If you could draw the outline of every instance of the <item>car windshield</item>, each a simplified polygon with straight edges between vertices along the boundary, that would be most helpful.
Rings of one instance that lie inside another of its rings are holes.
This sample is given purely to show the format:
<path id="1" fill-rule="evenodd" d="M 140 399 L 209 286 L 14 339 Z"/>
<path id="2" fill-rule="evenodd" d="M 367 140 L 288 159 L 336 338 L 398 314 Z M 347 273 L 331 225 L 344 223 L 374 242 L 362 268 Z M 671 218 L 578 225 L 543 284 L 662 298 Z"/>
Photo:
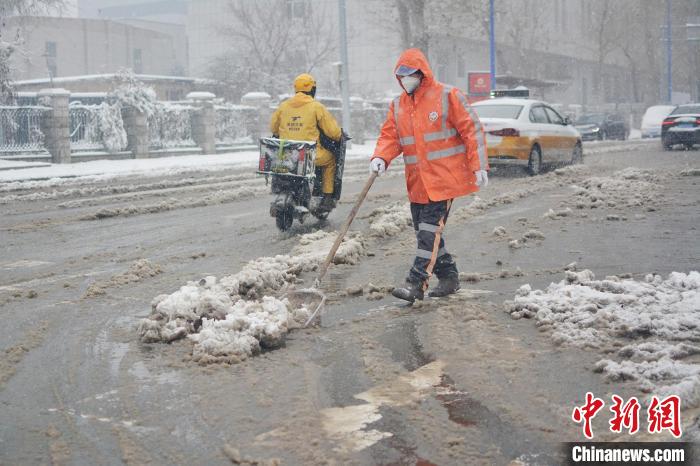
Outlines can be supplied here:
<path id="1" fill-rule="evenodd" d="M 671 112 L 671 115 L 688 114 L 700 114 L 700 105 L 684 105 L 678 107 Z"/>
<path id="2" fill-rule="evenodd" d="M 587 124 L 596 124 L 601 122 L 604 120 L 604 116 L 601 114 L 589 114 L 587 115 L 583 115 L 577 120 L 576 124 L 580 125 Z"/>
<path id="3" fill-rule="evenodd" d="M 479 118 L 494 118 L 517 119 L 522 111 L 523 106 L 515 105 L 475 105 L 473 108 L 476 112 Z"/>

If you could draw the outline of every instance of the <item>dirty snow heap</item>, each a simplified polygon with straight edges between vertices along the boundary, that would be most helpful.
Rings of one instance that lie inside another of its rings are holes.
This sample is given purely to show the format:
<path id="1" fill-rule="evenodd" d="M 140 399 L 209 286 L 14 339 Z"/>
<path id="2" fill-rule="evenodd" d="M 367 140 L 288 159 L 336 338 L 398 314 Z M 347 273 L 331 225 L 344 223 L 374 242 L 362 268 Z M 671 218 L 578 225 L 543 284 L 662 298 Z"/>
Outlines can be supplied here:
<path id="1" fill-rule="evenodd" d="M 553 342 L 576 347 L 597 349 L 611 355 L 611 359 L 603 359 L 596 364 L 595 371 L 604 373 L 608 380 L 636 380 L 642 391 L 662 396 L 672 394 L 681 396 L 685 407 L 700 406 L 700 363 L 696 355 L 700 354 L 700 273 L 693 271 L 687 274 L 674 272 L 665 279 L 658 275 L 648 274 L 642 282 L 613 276 L 597 281 L 590 269 L 579 272 L 567 271 L 564 280 L 549 285 L 546 290 L 532 290 L 530 285 L 521 286 L 513 301 L 505 301 L 506 311 L 514 318 L 534 318 L 538 326 L 550 331 Z"/>
<path id="2" fill-rule="evenodd" d="M 279 298 L 301 273 L 317 269 L 335 239 L 335 234 L 319 231 L 314 233 L 303 235 L 291 255 L 280 255 L 255 259 L 246 264 L 240 272 L 218 280 L 211 276 L 189 283 L 170 295 L 160 295 L 153 299 L 151 314 L 140 322 L 138 330 L 143 342 L 168 342 L 187 337 L 194 342 L 193 359 L 202 364 L 222 362 L 234 363 L 245 359 L 265 348 L 275 347 L 281 344 L 289 330 L 302 327 L 313 311 L 302 304 L 296 304 L 285 298 Z M 364 252 L 364 245 L 358 235 L 344 239 L 333 262 L 355 264 Z"/>

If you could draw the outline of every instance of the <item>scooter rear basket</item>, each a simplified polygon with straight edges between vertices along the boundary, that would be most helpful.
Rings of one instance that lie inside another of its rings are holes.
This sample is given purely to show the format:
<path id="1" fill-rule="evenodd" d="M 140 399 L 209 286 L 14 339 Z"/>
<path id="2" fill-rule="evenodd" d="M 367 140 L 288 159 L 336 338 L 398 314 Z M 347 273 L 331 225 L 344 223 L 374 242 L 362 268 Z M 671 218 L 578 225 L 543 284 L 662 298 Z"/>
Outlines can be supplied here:
<path id="1" fill-rule="evenodd" d="M 260 153 L 258 173 L 268 175 L 284 175 L 304 177 L 315 177 L 316 142 L 288 140 L 273 138 L 260 138 Z"/>

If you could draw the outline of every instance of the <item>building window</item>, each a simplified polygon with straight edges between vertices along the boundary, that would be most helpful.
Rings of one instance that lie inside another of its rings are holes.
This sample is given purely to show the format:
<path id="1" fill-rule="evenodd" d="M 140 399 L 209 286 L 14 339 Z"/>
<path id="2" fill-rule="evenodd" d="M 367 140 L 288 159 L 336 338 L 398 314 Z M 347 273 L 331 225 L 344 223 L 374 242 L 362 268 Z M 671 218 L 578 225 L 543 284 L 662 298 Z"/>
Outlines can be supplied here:
<path id="1" fill-rule="evenodd" d="M 46 65 L 51 78 L 57 76 L 57 42 L 47 41 L 45 44 L 45 53 Z"/>
<path id="2" fill-rule="evenodd" d="M 287 0 L 287 15 L 291 18 L 296 18 L 303 19 L 308 17 L 310 13 L 310 6 L 308 0 Z"/>
<path id="3" fill-rule="evenodd" d="M 133 52 L 133 69 L 134 73 L 138 74 L 142 74 L 143 72 L 142 49 L 134 49 Z"/>

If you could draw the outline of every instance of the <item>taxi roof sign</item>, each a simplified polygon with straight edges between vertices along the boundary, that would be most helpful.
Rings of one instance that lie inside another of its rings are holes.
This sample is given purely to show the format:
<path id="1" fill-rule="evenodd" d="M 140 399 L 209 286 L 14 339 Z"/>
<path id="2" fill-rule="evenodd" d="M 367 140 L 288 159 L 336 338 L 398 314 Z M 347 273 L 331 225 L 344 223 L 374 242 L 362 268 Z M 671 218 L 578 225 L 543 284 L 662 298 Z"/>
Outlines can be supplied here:
<path id="1" fill-rule="evenodd" d="M 523 87 L 519 87 L 515 89 L 502 89 L 492 90 L 490 94 L 491 98 L 507 97 L 516 98 L 529 98 L 530 94 L 529 89 Z"/>

